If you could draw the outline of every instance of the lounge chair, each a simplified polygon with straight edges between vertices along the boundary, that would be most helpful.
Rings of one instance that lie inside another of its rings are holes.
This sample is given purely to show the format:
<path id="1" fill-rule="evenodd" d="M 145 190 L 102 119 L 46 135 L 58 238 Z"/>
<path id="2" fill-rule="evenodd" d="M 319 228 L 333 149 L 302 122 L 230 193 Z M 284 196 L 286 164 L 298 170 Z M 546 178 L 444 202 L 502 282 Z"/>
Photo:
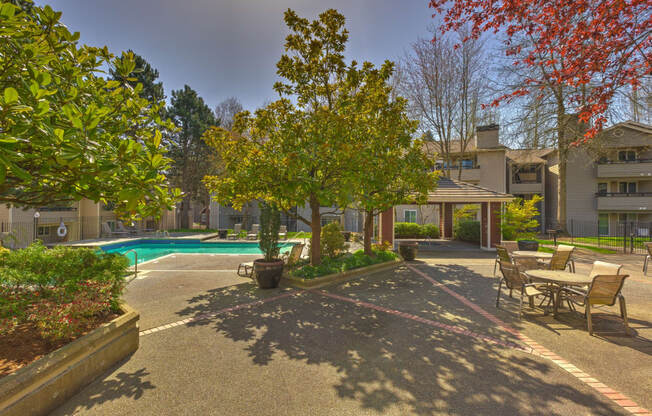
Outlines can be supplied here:
<path id="1" fill-rule="evenodd" d="M 533 297 L 546 294 L 538 289 L 537 289 L 536 285 L 529 282 L 527 278 L 519 269 L 516 265 L 505 261 L 500 261 L 500 268 L 503 276 L 499 282 L 496 303 L 496 307 L 499 308 L 499 303 L 502 285 L 503 281 L 506 287 L 510 289 L 510 296 L 513 289 L 514 290 L 520 290 L 519 319 L 522 319 L 522 314 L 523 296 L 527 296 L 529 298 L 531 307 Z"/>
<path id="2" fill-rule="evenodd" d="M 236 240 L 239 238 L 240 231 L 241 233 L 242 224 L 235 224 L 234 227 L 233 233 L 227 235 L 227 239 L 231 239 Z"/>
<path id="3" fill-rule="evenodd" d="M 287 239 L 287 226 L 283 225 L 281 226 L 280 227 L 279 234 L 279 238 L 286 239 Z"/>
<path id="4" fill-rule="evenodd" d="M 251 231 L 248 233 L 247 234 L 247 240 L 254 240 L 258 239 L 259 224 L 253 224 L 252 227 Z"/>
<path id="5" fill-rule="evenodd" d="M 137 234 L 137 230 L 133 229 L 127 229 L 124 225 L 122 221 L 118 221 L 117 223 L 116 221 L 116 229 L 118 232 L 132 234 Z"/>
<path id="6" fill-rule="evenodd" d="M 652 242 L 646 242 L 645 245 L 647 252 L 646 259 L 645 257 L 643 268 L 643 273 L 647 276 L 648 264 L 651 259 L 652 261 Z"/>
<path id="7" fill-rule="evenodd" d="M 300 259 L 305 245 L 303 244 L 295 244 L 292 248 L 289 253 L 282 255 L 281 257 L 286 265 L 290 266 L 296 263 Z M 253 277 L 253 262 L 247 262 L 239 264 L 237 272 L 238 275 L 244 277 Z"/>
<path id="8" fill-rule="evenodd" d="M 497 254 L 494 266 L 494 277 L 496 274 L 496 269 L 499 264 L 503 261 L 509 263 L 511 263 L 511 259 L 510 255 L 508 251 L 505 247 L 501 245 L 497 245 L 496 248 Z"/>
<path id="9" fill-rule="evenodd" d="M 130 235 L 128 231 L 114 231 L 112 230 L 107 222 L 103 222 L 105 223 L 102 223 L 102 234 L 109 237 L 120 236 L 126 236 Z"/>
<path id="10" fill-rule="evenodd" d="M 569 287 L 562 288 L 560 294 L 563 293 L 565 297 L 569 301 L 581 306 L 585 306 L 585 314 L 587 321 L 587 328 L 590 335 L 593 335 L 593 328 L 591 314 L 591 305 L 600 305 L 613 306 L 618 298 L 620 309 L 620 313 L 624 323 L 626 333 L 629 334 L 628 321 L 625 299 L 621 292 L 624 282 L 628 275 L 605 275 L 599 274 L 594 276 L 592 282 L 586 290 Z"/>

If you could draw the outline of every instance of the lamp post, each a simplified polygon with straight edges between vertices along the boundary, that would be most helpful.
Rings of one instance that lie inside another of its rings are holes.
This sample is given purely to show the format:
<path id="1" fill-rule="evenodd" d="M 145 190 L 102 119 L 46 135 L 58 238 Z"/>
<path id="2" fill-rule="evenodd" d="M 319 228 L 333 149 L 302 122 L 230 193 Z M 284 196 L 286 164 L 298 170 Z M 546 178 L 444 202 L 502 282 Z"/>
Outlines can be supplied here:
<path id="1" fill-rule="evenodd" d="M 37 210 L 34 214 L 33 219 L 34 217 L 34 236 L 33 240 L 35 241 L 37 239 L 38 221 L 40 214 Z"/>

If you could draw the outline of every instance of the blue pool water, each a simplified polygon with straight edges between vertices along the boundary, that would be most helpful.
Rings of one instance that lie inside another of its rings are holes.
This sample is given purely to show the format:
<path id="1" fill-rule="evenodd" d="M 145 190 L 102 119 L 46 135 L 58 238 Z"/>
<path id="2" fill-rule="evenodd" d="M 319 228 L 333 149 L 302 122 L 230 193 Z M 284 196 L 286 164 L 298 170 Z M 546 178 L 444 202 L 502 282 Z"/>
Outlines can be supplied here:
<path id="1" fill-rule="evenodd" d="M 233 243 L 221 242 L 203 242 L 200 240 L 189 239 L 179 240 L 159 240 L 148 239 L 144 240 L 138 240 L 102 246 L 101 248 L 104 252 L 125 254 L 129 259 L 131 265 L 135 264 L 135 254 L 129 250 L 137 251 L 138 264 L 161 257 L 168 254 L 179 253 L 236 254 L 262 254 L 257 243 L 231 242 Z M 281 243 L 281 253 L 288 252 L 294 244 L 291 243 Z"/>

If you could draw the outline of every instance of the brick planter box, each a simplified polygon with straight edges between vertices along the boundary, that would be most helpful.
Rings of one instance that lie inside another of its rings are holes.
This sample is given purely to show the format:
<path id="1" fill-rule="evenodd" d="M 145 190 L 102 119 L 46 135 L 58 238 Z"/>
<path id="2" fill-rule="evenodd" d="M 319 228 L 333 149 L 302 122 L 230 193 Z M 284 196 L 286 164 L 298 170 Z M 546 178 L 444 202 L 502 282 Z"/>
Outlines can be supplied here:
<path id="1" fill-rule="evenodd" d="M 70 343 L 9 375 L 0 380 L 0 416 L 32 416 L 45 415 L 63 403 L 85 386 L 115 364 L 137 350 L 139 343 L 138 312 L 127 305 L 122 305 L 123 314 Z"/>
<path id="2" fill-rule="evenodd" d="M 347 280 L 363 274 L 384 270 L 392 269 L 404 262 L 401 258 L 394 260 L 354 269 L 339 273 L 308 279 L 284 275 L 281 281 L 285 281 L 288 284 L 295 287 L 304 289 L 321 287 L 333 283 Z"/>

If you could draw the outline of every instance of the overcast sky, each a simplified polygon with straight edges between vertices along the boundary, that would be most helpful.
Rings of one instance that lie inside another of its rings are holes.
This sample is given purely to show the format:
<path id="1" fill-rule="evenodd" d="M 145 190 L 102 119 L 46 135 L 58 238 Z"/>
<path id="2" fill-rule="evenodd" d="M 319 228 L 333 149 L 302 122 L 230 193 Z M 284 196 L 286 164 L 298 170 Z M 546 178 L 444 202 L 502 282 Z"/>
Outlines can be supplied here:
<path id="1" fill-rule="evenodd" d="M 429 36 L 427 28 L 432 22 L 432 9 L 427 8 L 428 0 L 183 0 L 114 0 L 110 1 L 66 0 L 41 1 L 37 4 L 49 4 L 55 9 L 63 12 L 62 20 L 71 31 L 80 31 L 82 42 L 95 46 L 107 45 L 114 54 L 131 48 L 159 70 L 167 97 L 172 89 L 181 89 L 185 83 L 197 90 L 211 108 L 229 96 L 236 96 L 247 109 L 254 110 L 267 100 L 277 98 L 271 87 L 276 78 L 275 65 L 283 51 L 283 44 L 287 31 L 283 21 L 283 13 L 288 7 L 296 10 L 300 16 L 313 19 L 328 7 L 335 8 L 345 15 L 347 28 L 350 34 L 346 57 L 360 61 L 367 60 L 379 64 L 386 59 L 394 60 L 419 37 Z"/>

